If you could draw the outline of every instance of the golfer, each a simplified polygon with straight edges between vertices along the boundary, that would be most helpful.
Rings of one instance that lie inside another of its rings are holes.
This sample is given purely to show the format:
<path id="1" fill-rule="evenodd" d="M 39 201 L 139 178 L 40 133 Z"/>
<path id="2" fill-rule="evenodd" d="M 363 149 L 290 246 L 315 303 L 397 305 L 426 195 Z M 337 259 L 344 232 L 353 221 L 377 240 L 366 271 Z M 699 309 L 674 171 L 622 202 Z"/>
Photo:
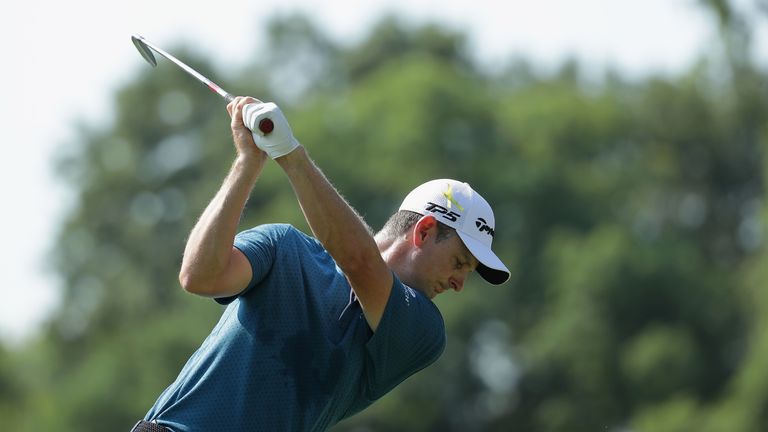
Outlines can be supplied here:
<path id="1" fill-rule="evenodd" d="M 184 253 L 179 278 L 184 289 L 227 306 L 218 324 L 133 431 L 321 431 L 369 406 L 407 378 L 435 361 L 442 353 L 446 339 L 443 318 L 431 299 L 448 290 L 461 291 L 470 272 L 475 271 L 491 284 L 501 284 L 509 278 L 509 271 L 490 249 L 496 223 L 490 205 L 466 183 L 448 179 L 433 180 L 416 187 L 375 237 L 362 219 L 337 192 L 294 137 L 286 120 L 277 105 L 239 96 L 227 106 L 237 155 L 227 177 L 191 232 Z M 277 162 L 287 175 L 314 237 L 309 236 L 286 224 L 267 224 L 236 233 L 247 200 L 269 156 Z"/>

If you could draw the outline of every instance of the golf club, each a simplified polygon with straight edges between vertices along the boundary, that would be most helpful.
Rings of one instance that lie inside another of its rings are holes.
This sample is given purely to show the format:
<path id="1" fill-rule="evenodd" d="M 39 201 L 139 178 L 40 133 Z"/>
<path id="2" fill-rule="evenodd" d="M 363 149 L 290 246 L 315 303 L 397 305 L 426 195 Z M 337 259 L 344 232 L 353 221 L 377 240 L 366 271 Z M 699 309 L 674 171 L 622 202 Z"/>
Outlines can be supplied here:
<path id="1" fill-rule="evenodd" d="M 157 62 L 151 50 L 153 50 L 167 59 L 174 63 L 186 72 L 208 87 L 211 90 L 223 97 L 229 104 L 235 97 L 223 89 L 215 83 L 167 52 L 146 40 L 143 36 L 137 35 L 131 35 L 132 41 L 143 58 L 153 67 L 157 67 Z M 259 130 L 266 135 L 274 129 L 274 124 L 270 119 L 266 118 L 261 120 L 258 126 Z"/>

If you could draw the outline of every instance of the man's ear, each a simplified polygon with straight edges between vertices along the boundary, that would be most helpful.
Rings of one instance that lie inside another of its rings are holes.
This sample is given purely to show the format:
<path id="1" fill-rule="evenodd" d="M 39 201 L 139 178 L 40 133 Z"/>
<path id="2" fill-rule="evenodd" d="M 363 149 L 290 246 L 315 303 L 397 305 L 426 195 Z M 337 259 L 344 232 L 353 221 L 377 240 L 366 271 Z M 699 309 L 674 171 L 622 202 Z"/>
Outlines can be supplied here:
<path id="1" fill-rule="evenodd" d="M 436 235 L 437 225 L 438 223 L 433 215 L 424 215 L 414 224 L 412 236 L 414 245 L 421 247 L 429 236 Z"/>

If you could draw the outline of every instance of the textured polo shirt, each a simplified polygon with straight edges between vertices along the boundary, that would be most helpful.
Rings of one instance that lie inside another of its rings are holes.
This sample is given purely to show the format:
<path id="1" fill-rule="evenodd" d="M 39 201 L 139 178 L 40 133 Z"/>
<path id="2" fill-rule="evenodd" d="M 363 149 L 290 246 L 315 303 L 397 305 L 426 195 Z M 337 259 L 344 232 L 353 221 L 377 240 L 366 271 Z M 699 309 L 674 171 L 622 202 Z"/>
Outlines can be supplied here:
<path id="1" fill-rule="evenodd" d="M 420 292 L 404 285 L 395 277 L 385 311 L 375 334 L 368 326 L 359 303 L 342 271 L 318 241 L 285 224 L 261 225 L 236 235 L 235 245 L 251 262 L 253 277 L 247 288 L 235 297 L 216 299 L 227 306 L 219 322 L 197 351 L 190 358 L 175 381 L 164 391 L 144 418 L 178 431 L 320 431 L 365 408 L 411 375 L 432 363 L 441 355 L 445 345 L 445 331 L 442 317 L 434 304 Z"/>

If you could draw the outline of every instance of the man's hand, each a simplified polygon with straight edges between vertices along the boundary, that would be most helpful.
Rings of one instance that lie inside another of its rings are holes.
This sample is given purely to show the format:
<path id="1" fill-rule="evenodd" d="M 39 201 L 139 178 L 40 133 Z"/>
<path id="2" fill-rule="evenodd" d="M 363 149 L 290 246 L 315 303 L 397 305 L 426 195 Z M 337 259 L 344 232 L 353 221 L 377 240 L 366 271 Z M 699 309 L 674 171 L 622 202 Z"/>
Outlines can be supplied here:
<path id="1" fill-rule="evenodd" d="M 251 132 L 246 125 L 243 118 L 243 111 L 246 106 L 258 104 L 262 104 L 262 102 L 252 97 L 243 97 L 239 96 L 227 105 L 227 110 L 231 118 L 231 128 L 234 142 L 237 152 L 239 158 L 243 158 L 249 161 L 262 162 L 266 159 L 266 153 L 260 148 L 255 143 Z"/>
<path id="2" fill-rule="evenodd" d="M 277 105 L 273 103 L 262 103 L 260 102 L 247 105 L 243 108 L 243 112 L 242 116 L 245 124 L 252 132 L 252 136 L 255 143 L 258 147 L 264 151 L 273 159 L 286 155 L 296 149 L 300 145 L 293 135 L 287 120 Z M 261 126 L 262 121 L 271 122 L 266 128 Z"/>

